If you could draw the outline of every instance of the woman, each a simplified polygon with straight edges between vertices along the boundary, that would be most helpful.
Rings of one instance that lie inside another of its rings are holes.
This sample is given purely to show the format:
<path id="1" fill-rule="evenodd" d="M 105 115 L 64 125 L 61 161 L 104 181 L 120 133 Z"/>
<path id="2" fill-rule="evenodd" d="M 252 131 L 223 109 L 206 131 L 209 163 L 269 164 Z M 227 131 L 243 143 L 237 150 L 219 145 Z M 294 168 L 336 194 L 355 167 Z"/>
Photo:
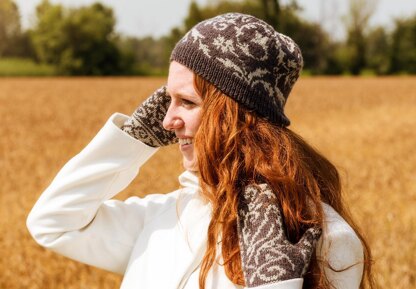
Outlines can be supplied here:
<path id="1" fill-rule="evenodd" d="M 229 13 L 199 23 L 178 42 L 172 53 L 167 86 L 156 90 L 130 117 L 115 113 L 87 147 L 65 165 L 37 202 L 28 218 L 28 228 L 38 243 L 70 258 L 124 275 L 121 288 L 262 288 L 363 288 L 363 273 L 371 281 L 368 247 L 347 213 L 341 200 L 339 176 L 334 166 L 287 127 L 290 123 L 282 109 L 303 65 L 300 50 L 291 39 L 277 32 L 263 21 L 248 15 Z M 185 171 L 179 178 L 182 189 L 163 195 L 149 195 L 143 199 L 132 197 L 123 202 L 111 199 L 134 179 L 142 165 L 162 146 L 177 143 L 182 154 Z"/>

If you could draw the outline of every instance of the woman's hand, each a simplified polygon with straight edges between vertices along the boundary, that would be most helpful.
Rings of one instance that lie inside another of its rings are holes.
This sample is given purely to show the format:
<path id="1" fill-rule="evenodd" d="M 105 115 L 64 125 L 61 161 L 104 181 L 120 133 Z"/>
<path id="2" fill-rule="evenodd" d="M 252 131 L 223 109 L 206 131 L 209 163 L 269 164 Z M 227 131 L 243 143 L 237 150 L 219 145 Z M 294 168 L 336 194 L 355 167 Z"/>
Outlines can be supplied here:
<path id="1" fill-rule="evenodd" d="M 157 90 L 139 106 L 131 116 L 124 124 L 121 129 L 133 137 L 152 147 L 157 147 L 164 146 L 178 142 L 174 132 L 164 129 L 162 124 L 170 103 L 170 99 L 166 93 L 166 86 L 163 86 Z"/>
<path id="2" fill-rule="evenodd" d="M 238 231 L 242 263 L 242 267 L 246 283 L 246 287 L 253 287 L 296 278 L 302 278 L 308 268 L 317 241 L 321 234 L 322 230 L 315 227 L 308 229 L 297 244 L 292 244 L 286 237 L 283 220 L 280 207 L 275 196 L 267 184 L 256 186 L 253 185 L 246 187 L 241 201 L 239 205 L 238 218 Z"/>

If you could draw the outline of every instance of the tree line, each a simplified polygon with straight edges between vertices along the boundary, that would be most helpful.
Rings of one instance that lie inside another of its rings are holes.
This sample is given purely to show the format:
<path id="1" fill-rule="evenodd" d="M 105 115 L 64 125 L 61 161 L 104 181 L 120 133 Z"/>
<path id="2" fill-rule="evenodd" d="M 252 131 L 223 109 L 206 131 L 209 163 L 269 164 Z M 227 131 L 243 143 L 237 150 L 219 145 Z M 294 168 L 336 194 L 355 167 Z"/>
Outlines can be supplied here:
<path id="1" fill-rule="evenodd" d="M 206 6 L 200 6 L 193 0 L 189 6 L 188 13 L 181 26 L 173 28 L 167 35 L 158 38 L 150 37 L 126 37 L 115 32 L 116 20 L 112 9 L 100 3 L 76 8 L 69 8 L 43 0 L 36 8 L 36 21 L 30 29 L 22 30 L 18 6 L 11 0 L 0 0 L 0 58 L 13 57 L 30 58 L 37 62 L 50 64 L 56 67 L 57 73 L 63 75 L 162 75 L 167 73 L 170 53 L 177 41 L 196 23 L 219 14 L 229 12 L 239 12 L 254 15 L 264 20 L 281 32 L 288 35 L 298 43 L 303 52 L 305 64 L 304 73 L 333 75 L 346 74 L 358 75 L 366 72 L 379 75 L 392 74 L 416 74 L 416 14 L 406 19 L 396 19 L 393 30 L 388 31 L 383 27 L 369 28 L 369 20 L 374 10 L 374 2 L 363 0 L 349 0 L 349 9 L 345 23 L 347 34 L 345 41 L 334 41 L 320 24 L 308 21 L 299 17 L 301 9 L 296 0 L 284 5 L 277 0 L 217 0 Z"/>

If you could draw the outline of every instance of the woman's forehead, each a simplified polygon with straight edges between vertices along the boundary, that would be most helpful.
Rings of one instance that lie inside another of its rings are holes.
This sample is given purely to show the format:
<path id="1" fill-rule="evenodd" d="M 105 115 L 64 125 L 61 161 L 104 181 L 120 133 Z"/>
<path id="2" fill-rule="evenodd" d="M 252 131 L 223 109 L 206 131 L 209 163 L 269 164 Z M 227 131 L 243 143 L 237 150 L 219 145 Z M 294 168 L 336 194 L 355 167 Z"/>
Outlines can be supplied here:
<path id="1" fill-rule="evenodd" d="M 168 93 L 172 96 L 182 96 L 199 97 L 194 87 L 194 73 L 186 67 L 181 64 L 177 62 L 173 61 L 170 66 L 167 84 L 167 89 Z"/>

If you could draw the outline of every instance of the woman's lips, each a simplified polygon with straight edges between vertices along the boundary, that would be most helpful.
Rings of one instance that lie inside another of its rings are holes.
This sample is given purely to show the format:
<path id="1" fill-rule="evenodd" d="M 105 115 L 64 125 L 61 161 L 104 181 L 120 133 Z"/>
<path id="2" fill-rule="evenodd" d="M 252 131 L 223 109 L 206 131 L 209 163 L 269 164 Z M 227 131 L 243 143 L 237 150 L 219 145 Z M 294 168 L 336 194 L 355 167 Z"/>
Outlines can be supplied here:
<path id="1" fill-rule="evenodd" d="M 187 137 L 179 137 L 178 140 L 179 138 L 180 151 L 182 152 L 186 152 L 192 150 L 193 146 L 193 138 Z"/>

